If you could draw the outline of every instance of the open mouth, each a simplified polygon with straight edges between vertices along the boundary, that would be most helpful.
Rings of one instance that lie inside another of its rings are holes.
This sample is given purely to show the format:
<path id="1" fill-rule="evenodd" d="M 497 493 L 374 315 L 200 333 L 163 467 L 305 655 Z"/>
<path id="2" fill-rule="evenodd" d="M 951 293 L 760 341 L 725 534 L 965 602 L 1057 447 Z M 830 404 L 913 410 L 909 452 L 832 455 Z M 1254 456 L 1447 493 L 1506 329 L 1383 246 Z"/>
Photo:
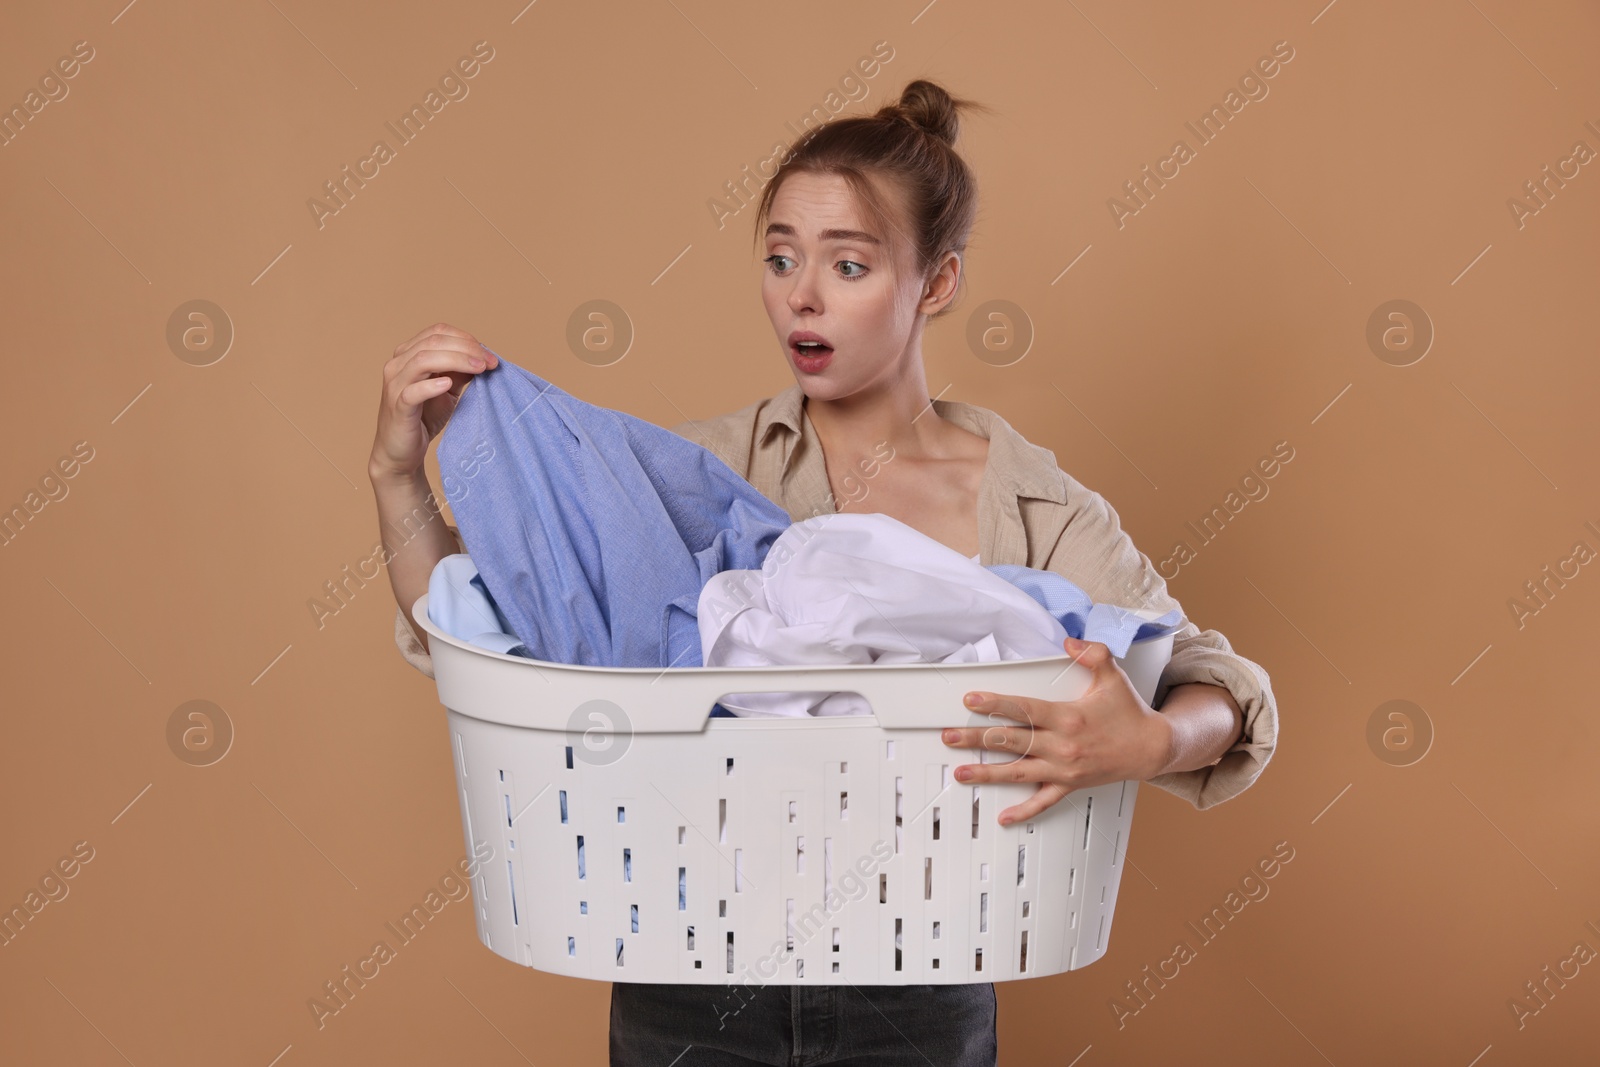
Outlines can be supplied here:
<path id="1" fill-rule="evenodd" d="M 820 342 L 802 341 L 792 346 L 792 350 L 801 357 L 817 358 L 831 353 L 834 349 Z"/>

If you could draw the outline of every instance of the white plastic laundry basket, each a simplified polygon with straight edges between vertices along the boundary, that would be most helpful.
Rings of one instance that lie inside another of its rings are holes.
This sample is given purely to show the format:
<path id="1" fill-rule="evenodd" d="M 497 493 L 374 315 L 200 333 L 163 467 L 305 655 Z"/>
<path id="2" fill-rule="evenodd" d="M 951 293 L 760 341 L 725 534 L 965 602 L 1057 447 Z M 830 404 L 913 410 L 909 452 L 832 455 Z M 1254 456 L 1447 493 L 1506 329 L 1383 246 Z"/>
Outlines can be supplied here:
<path id="1" fill-rule="evenodd" d="M 427 632 L 440 700 L 446 708 L 468 850 L 480 861 L 474 880 L 478 936 L 504 958 L 550 973 L 605 981 L 724 984 L 946 984 L 1039 977 L 1082 967 L 1106 952 L 1138 782 L 1124 781 L 1075 792 L 1026 823 L 998 826 L 997 814 L 1033 794 L 1036 783 L 960 784 L 951 773 L 959 763 L 1009 763 L 1011 754 L 945 746 L 939 728 L 1011 722 L 971 712 L 960 701 L 970 689 L 1069 701 L 1084 693 L 1089 672 L 1066 657 L 984 664 L 652 669 L 572 666 L 497 654 L 448 636 L 430 622 L 425 594 L 412 613 Z M 725 694 L 756 691 L 854 691 L 867 699 L 875 715 L 795 719 L 710 717 L 713 703 Z M 1134 644 L 1119 664 L 1149 703 L 1174 641 L 1170 634 Z"/>

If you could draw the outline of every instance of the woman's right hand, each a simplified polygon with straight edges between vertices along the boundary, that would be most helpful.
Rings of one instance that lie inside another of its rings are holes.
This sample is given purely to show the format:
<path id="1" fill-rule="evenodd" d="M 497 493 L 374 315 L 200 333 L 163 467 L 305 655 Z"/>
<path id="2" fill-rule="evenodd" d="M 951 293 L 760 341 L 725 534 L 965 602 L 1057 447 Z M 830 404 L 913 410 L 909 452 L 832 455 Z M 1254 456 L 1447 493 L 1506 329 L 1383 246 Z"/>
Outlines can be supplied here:
<path id="1" fill-rule="evenodd" d="M 375 481 L 386 478 L 411 477 L 422 470 L 428 444 L 446 425 L 465 385 L 474 375 L 498 365 L 498 360 L 468 332 L 444 323 L 433 324 L 396 349 L 383 368 L 383 387 L 374 445 L 369 462 L 369 476 Z"/>

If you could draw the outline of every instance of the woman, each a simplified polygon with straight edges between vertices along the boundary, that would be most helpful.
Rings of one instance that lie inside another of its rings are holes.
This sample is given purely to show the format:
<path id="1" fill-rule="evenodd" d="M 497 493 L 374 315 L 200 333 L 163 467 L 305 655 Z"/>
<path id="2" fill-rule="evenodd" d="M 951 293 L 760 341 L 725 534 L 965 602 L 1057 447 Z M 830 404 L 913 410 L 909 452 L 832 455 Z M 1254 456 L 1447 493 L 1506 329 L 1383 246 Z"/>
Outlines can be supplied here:
<path id="1" fill-rule="evenodd" d="M 932 82 L 917 80 L 875 115 L 828 122 L 803 140 L 765 187 L 755 226 L 765 250 L 762 298 L 797 384 L 731 414 L 673 429 L 709 448 L 797 520 L 846 509 L 884 513 L 985 564 L 1013 563 L 1060 572 L 1098 601 L 1165 611 L 1177 606 L 1154 568 L 1120 528 L 1115 511 L 992 412 L 973 405 L 929 399 L 921 349 L 924 326 L 951 307 L 976 209 L 976 181 L 954 148 L 959 102 Z M 1152 706 L 1144 704 L 1103 644 L 1067 640 L 1064 647 L 1094 673 L 1090 690 L 1076 702 L 1053 702 L 1000 694 L 969 694 L 967 704 L 1007 727 L 945 731 L 951 748 L 984 747 L 1021 757 L 1011 764 L 963 764 L 954 771 L 960 781 L 1038 781 L 1031 799 L 999 814 L 1002 822 L 1031 818 L 1075 789 L 1129 779 L 1148 781 L 1204 809 L 1239 793 L 1258 777 L 1276 745 L 1276 707 L 1266 672 L 1233 652 L 1225 636 L 1185 621 Z M 611 1063 L 633 1065 L 995 1063 L 994 985 L 735 987 L 614 983 L 611 1006 Z M 461 549 L 453 527 L 429 521 L 437 509 L 422 465 L 428 444 L 446 421 L 463 384 L 495 359 L 467 332 L 440 323 L 400 346 L 385 366 L 383 399 L 370 467 L 397 601 L 396 639 L 408 661 L 432 676 L 425 637 L 405 620 L 439 558 Z M 389 538 L 419 514 L 424 525 L 399 552 Z"/>

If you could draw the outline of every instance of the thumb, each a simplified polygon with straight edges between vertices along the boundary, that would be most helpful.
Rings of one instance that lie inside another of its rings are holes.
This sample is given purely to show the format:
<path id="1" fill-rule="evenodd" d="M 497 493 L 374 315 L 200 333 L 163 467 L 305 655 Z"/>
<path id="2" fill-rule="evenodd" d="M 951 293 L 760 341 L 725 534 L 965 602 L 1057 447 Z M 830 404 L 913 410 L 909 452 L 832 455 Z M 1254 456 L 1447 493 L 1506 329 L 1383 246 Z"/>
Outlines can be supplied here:
<path id="1" fill-rule="evenodd" d="M 1097 671 L 1112 660 L 1108 646 L 1102 642 L 1093 642 L 1067 636 L 1064 641 L 1064 648 L 1077 662 L 1093 671 Z"/>

